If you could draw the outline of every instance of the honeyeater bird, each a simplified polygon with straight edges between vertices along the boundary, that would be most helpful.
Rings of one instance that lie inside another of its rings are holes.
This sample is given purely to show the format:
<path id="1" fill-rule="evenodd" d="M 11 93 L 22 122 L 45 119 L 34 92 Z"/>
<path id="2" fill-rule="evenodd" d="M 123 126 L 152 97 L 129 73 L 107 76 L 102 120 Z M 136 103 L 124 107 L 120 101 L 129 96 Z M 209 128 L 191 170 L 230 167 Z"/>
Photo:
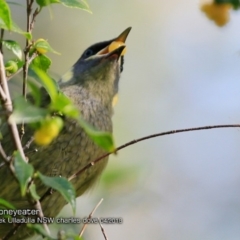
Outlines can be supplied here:
<path id="1" fill-rule="evenodd" d="M 125 49 L 125 41 L 131 29 L 130 26 L 117 37 L 111 40 L 97 43 L 86 49 L 68 73 L 63 76 L 58 83 L 61 91 L 72 100 L 73 103 L 79 110 L 83 119 L 98 130 L 112 132 L 112 125 L 113 103 L 118 92 L 119 79 L 123 68 L 123 53 Z M 52 141 L 49 145 L 40 147 L 33 143 L 24 153 L 34 167 L 34 169 L 48 176 L 61 176 L 67 178 L 86 165 L 90 162 L 106 153 L 103 149 L 96 145 L 79 125 L 76 121 L 67 117 L 63 117 L 64 121 L 64 127 L 57 138 Z M 8 168 L 0 157 L 0 197 L 10 202 L 18 209 L 26 209 L 33 208 L 26 199 L 21 197 L 19 185 L 10 172 Z M 106 165 L 109 159 L 105 158 L 86 170 L 80 175 L 71 181 L 76 191 L 76 195 L 80 196 L 96 182 Z M 44 216 L 49 217 L 55 217 L 60 211 L 66 203 L 64 199 L 58 192 L 54 192 L 41 202 Z M 13 142 L 7 128 L 3 127 L 1 130 L 3 136 L 1 143 L 3 148 L 10 157 L 14 150 Z M 32 234 L 30 230 L 23 224 L 10 239 L 24 239 Z M 33 135 L 33 130 L 26 125 L 21 145 L 25 146 L 26 144 Z M 0 224 L 0 239 L 4 237 L 14 225 L 10 223 Z M 42 107 L 46 106 L 50 103 L 50 98 L 45 90 L 42 90 Z M 46 192 L 47 187 L 37 181 L 37 192 L 40 197 Z M 21 218 L 21 216 L 16 217 Z"/>

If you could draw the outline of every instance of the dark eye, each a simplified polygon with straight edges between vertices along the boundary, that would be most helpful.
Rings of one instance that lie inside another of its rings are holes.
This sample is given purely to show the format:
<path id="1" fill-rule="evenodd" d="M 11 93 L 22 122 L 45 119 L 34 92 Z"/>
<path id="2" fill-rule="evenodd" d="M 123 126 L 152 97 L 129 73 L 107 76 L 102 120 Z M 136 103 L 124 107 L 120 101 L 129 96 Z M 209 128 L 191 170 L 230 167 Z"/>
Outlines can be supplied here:
<path id="1" fill-rule="evenodd" d="M 92 49 L 87 49 L 84 54 L 85 59 L 86 58 L 92 56 L 94 53 Z"/>

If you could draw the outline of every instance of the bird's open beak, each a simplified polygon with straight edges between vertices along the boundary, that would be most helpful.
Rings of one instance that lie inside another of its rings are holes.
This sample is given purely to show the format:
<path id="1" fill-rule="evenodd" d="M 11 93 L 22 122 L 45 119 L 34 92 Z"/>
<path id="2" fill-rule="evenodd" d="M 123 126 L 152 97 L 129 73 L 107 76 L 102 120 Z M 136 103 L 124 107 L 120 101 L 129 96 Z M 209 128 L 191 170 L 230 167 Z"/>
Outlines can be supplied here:
<path id="1" fill-rule="evenodd" d="M 121 33 L 118 37 L 113 40 L 116 41 L 120 42 L 125 43 L 126 40 L 129 33 L 131 29 L 131 27 L 129 27 Z"/>
<path id="2" fill-rule="evenodd" d="M 123 46 L 125 47 L 120 49 L 121 52 L 120 55 L 124 55 L 126 52 L 126 47 L 125 42 L 129 33 L 131 29 L 131 27 L 128 27 L 127 29 L 122 32 L 119 36 L 111 41 L 108 46 L 107 46 L 98 52 L 97 55 L 101 55 L 110 53 Z"/>
<path id="3" fill-rule="evenodd" d="M 124 45 L 120 46 L 112 51 L 104 55 L 104 58 L 107 59 L 114 58 L 119 59 L 120 57 L 121 55 L 122 57 L 124 50 L 126 53 L 125 49 L 126 47 L 127 46 Z"/>

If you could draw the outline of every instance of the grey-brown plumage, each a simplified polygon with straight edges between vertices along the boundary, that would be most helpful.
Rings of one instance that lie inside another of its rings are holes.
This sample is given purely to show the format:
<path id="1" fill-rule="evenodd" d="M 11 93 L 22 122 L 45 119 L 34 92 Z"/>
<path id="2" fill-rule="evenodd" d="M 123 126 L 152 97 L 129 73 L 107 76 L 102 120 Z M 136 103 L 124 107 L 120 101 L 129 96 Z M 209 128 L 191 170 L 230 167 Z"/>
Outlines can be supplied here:
<path id="1" fill-rule="evenodd" d="M 122 68 L 123 60 L 120 56 L 124 46 L 118 48 L 111 52 L 107 52 L 107 48 L 112 41 L 120 41 L 124 42 L 131 28 L 127 28 L 123 33 L 113 40 L 96 44 L 87 49 L 73 67 L 70 74 L 65 75 L 59 82 L 60 90 L 70 98 L 81 113 L 82 118 L 96 128 L 103 131 L 112 132 L 112 123 L 111 118 L 113 113 L 112 106 L 112 102 L 115 95 L 118 91 L 118 82 Z M 58 137 L 49 145 L 44 147 L 38 147 L 33 143 L 25 153 L 33 167 L 45 175 L 52 176 L 62 176 L 68 178 L 78 170 L 84 167 L 90 162 L 104 154 L 105 152 L 91 140 L 81 127 L 73 120 L 68 118 L 64 118 L 65 125 Z M 27 209 L 31 208 L 27 200 L 21 198 L 18 184 L 13 178 L 7 167 L 4 164 L 0 169 L 0 198 L 6 199 L 19 209 Z M 81 195 L 90 187 L 91 187 L 100 175 L 107 163 L 107 157 L 87 170 L 78 177 L 72 180 L 77 196 Z M 56 192 L 49 196 L 41 203 L 45 217 L 55 217 L 67 202 Z M 3 135 L 3 139 L 1 142 L 8 155 L 11 155 L 14 149 L 11 138 L 6 128 L 2 129 Z M 31 234 L 23 225 L 11 239 L 23 239 Z M 0 224 L 0 240 L 11 228 L 13 224 Z M 22 142 L 24 146 L 33 135 L 33 131 L 26 126 L 25 133 Z M 47 188 L 37 181 L 37 191 L 40 196 L 44 194 Z M 45 90 L 42 91 L 43 106 L 48 104 L 49 98 Z M 39 150 L 36 153 L 35 149 Z M 2 162 L 0 157 L 0 163 Z"/>

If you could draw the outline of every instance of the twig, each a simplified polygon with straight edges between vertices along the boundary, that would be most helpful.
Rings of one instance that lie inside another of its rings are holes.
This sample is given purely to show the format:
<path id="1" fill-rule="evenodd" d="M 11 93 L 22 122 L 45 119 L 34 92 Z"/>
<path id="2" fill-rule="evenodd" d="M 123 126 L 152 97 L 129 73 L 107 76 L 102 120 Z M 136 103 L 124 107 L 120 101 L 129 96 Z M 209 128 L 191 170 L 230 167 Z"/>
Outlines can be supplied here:
<path id="1" fill-rule="evenodd" d="M 23 68 L 23 95 L 26 99 L 27 87 L 27 83 L 28 69 L 30 64 L 29 59 L 30 61 L 30 50 L 31 44 L 30 40 L 27 39 L 26 41 L 26 45 L 24 53 L 25 57 L 25 62 Z M 41 9 L 36 8 L 31 18 L 32 8 L 32 7 L 34 0 L 27 0 L 27 32 L 31 34 L 34 26 L 34 22 L 36 17 L 40 11 Z"/>
<path id="2" fill-rule="evenodd" d="M 29 54 L 31 43 L 31 41 L 27 39 L 26 40 L 26 44 L 24 52 L 24 58 L 25 62 L 23 66 L 23 87 L 22 92 L 24 97 L 26 98 L 27 88 L 27 78 L 28 74 L 29 60 Z M 32 29 L 31 28 L 31 19 L 30 21 L 32 10 L 32 5 L 34 1 L 35 0 L 27 0 L 27 32 L 30 33 L 31 33 Z"/>
<path id="3" fill-rule="evenodd" d="M 41 205 L 39 200 L 37 200 L 34 206 L 37 211 L 38 209 L 38 215 L 40 218 L 44 218 L 44 216 Z M 45 223 L 43 223 L 43 226 L 48 234 L 49 235 L 50 235 L 50 231 L 47 224 Z"/>
<path id="4" fill-rule="evenodd" d="M 3 162 L 0 163 L 0 168 L 4 166 L 5 166 L 6 163 L 11 169 L 10 164 L 10 160 L 11 158 L 7 156 L 5 151 L 2 146 L 1 141 L 0 143 L 0 155 L 2 158 Z M 14 175 L 13 172 L 12 174 Z"/>
<path id="5" fill-rule="evenodd" d="M 47 197 L 53 194 L 52 188 L 48 188 L 46 192 L 43 194 L 39 200 L 41 202 Z"/>
<path id="6" fill-rule="evenodd" d="M 2 45 L 2 41 L 4 36 L 4 29 L 1 29 L 0 38 L 0 52 L 3 53 Z"/>
<path id="7" fill-rule="evenodd" d="M 105 240 L 109 240 L 108 239 L 105 232 L 104 228 L 103 228 L 101 223 L 99 218 L 98 221 L 98 222 L 100 226 L 102 232 Z"/>
<path id="8" fill-rule="evenodd" d="M 2 102 L 5 102 L 6 100 L 6 96 L 0 84 L 0 94 Z"/>
<path id="9" fill-rule="evenodd" d="M 102 198 L 92 211 L 89 215 L 87 219 L 88 219 L 88 220 L 92 218 L 92 216 L 98 207 L 99 207 L 103 200 L 103 198 Z M 82 236 L 87 226 L 87 223 L 85 223 L 82 228 L 79 234 L 79 237 L 83 237 Z"/>
<path id="10" fill-rule="evenodd" d="M 31 144 L 34 140 L 34 137 L 31 137 L 27 143 L 26 143 L 24 147 L 23 146 L 24 152 L 27 148 L 28 150 Z"/>
<path id="11" fill-rule="evenodd" d="M 5 101 L 1 104 L 3 104 L 3 108 L 8 112 L 11 113 L 13 109 L 12 103 L 10 95 L 6 77 L 5 72 L 5 70 L 3 62 L 3 57 L 1 51 L 0 54 L 0 84 L 5 94 L 6 95 L 1 95 L 2 100 L 3 99 L 5 99 Z M 9 121 L 9 114 L 7 117 L 7 122 L 11 132 L 16 149 L 18 150 L 22 158 L 26 161 L 19 136 L 18 130 L 16 124 Z M 1 94 L 1 91 L 0 93 Z"/>
<path id="12" fill-rule="evenodd" d="M 1 141 L 0 144 L 0 154 L 4 161 L 4 162 L 8 163 L 9 161 L 9 160 L 2 146 Z M 1 163 L 1 165 L 0 168 L 2 165 Z"/>
<path id="13" fill-rule="evenodd" d="M 30 27 L 30 31 L 32 31 L 32 29 L 33 29 L 36 16 L 40 13 L 41 9 L 42 8 L 36 8 L 32 16 L 32 18 L 30 22 L 30 26 L 28 27 Z"/>
<path id="14" fill-rule="evenodd" d="M 137 139 L 131 141 L 117 148 L 113 151 L 105 154 L 91 162 L 71 176 L 67 179 L 70 181 L 81 174 L 83 172 L 87 169 L 94 165 L 98 162 L 111 154 L 115 153 L 120 150 L 124 148 L 139 142 L 153 138 L 165 135 L 169 135 L 184 132 L 195 131 L 212 129 L 221 128 L 239 128 L 240 126 L 240 124 L 229 124 L 227 125 L 220 125 L 206 126 L 193 128 L 181 129 L 168 131 L 160 133 L 154 134 Z"/>
<path id="15" fill-rule="evenodd" d="M 23 66 L 23 84 L 22 93 L 24 97 L 25 98 L 26 98 L 27 90 L 27 83 L 28 71 L 30 63 L 30 55 L 31 41 L 27 39 L 26 42 L 26 46 L 24 52 L 24 58 L 25 62 Z M 34 0 L 27 0 L 27 32 L 31 34 L 34 26 L 34 22 L 36 17 L 39 13 L 41 11 L 41 7 L 40 9 L 36 8 L 32 16 L 31 15 L 32 11 L 32 7 Z M 21 140 L 24 134 L 24 123 L 22 123 L 21 130 Z"/>

